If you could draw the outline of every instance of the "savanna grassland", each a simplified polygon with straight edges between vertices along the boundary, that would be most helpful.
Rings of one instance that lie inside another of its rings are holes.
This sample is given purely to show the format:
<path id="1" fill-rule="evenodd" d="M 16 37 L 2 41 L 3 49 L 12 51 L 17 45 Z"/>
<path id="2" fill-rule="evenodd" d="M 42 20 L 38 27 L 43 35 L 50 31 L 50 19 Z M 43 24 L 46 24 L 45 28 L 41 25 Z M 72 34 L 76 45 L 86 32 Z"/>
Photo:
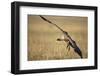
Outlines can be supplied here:
<path id="1" fill-rule="evenodd" d="M 67 44 L 63 41 L 57 41 L 57 38 L 61 38 L 62 34 L 63 35 L 61 31 L 51 24 L 45 21 L 38 16 L 32 15 L 28 15 L 28 61 L 37 60 L 47 60 L 64 59 L 79 59 L 80 57 L 74 52 L 72 48 L 71 47 L 69 53 L 68 50 L 66 48 Z M 64 30 L 68 32 L 68 33 L 77 44 L 81 50 L 82 52 L 83 58 L 87 58 L 88 56 L 88 33 L 87 35 L 88 29 L 88 18 L 86 17 L 76 17 L 72 16 L 74 17 L 68 16 L 42 16 L 56 24 Z"/>

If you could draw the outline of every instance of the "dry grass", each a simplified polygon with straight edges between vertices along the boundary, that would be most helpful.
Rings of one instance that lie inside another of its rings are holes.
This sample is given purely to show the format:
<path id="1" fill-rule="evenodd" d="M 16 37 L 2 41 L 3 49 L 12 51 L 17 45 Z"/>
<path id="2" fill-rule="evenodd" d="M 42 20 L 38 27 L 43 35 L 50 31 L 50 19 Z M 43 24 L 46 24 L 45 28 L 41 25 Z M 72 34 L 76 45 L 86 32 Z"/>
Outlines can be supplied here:
<path id="1" fill-rule="evenodd" d="M 28 59 L 29 61 L 36 60 L 47 60 L 64 59 L 76 59 L 81 58 L 73 51 L 72 47 L 69 52 L 67 51 L 66 46 L 67 46 L 65 42 L 61 41 L 63 42 L 56 41 L 57 38 L 61 37 L 62 33 L 61 31 L 60 31 L 54 26 L 42 20 L 39 16 L 35 16 L 29 15 L 28 18 L 29 22 L 28 20 Z M 69 33 L 72 38 L 73 39 L 75 40 L 77 44 L 80 48 L 82 52 L 84 58 L 87 58 L 88 57 L 87 44 L 88 44 L 87 37 L 87 17 L 67 17 L 69 16 L 64 17 L 48 16 L 43 16 L 46 18 L 60 26 L 60 27 Z"/>

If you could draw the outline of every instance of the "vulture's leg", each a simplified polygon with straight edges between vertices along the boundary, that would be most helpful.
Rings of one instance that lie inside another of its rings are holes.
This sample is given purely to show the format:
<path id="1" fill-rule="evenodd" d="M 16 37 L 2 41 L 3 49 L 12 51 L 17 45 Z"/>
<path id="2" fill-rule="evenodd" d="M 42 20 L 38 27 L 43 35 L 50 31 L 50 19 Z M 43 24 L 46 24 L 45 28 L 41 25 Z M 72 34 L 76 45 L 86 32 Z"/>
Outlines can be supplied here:
<path id="1" fill-rule="evenodd" d="M 71 42 L 67 41 L 67 45 L 66 49 L 68 49 L 67 54 L 68 56 L 68 52 L 70 51 L 70 43 Z"/>
<path id="2" fill-rule="evenodd" d="M 70 46 L 69 41 L 66 48 L 66 50 L 67 48 L 69 52 L 70 50 Z"/>

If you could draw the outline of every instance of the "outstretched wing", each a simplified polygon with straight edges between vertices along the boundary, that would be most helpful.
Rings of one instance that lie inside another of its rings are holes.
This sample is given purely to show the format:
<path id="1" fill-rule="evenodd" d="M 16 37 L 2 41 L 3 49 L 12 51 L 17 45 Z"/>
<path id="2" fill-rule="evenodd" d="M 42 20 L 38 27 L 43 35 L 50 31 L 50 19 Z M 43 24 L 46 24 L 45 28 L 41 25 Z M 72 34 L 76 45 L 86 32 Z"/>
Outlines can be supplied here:
<path id="1" fill-rule="evenodd" d="M 49 23 L 53 24 L 53 23 L 42 16 L 40 16 L 43 20 L 48 22 Z"/>
<path id="2" fill-rule="evenodd" d="M 59 26 L 54 23 L 53 23 L 42 16 L 40 15 L 41 18 L 45 21 L 51 24 L 52 24 L 57 27 L 60 31 L 64 32 Z"/>

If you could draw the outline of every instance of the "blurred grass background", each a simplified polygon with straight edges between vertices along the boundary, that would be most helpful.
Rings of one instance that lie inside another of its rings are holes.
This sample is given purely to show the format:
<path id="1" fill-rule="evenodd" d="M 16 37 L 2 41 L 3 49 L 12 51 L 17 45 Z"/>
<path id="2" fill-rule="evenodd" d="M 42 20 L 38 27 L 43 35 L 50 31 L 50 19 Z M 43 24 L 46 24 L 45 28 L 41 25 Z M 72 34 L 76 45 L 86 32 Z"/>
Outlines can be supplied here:
<path id="1" fill-rule="evenodd" d="M 64 41 L 60 41 L 60 42 L 55 39 L 62 37 L 61 36 L 63 35 L 61 31 L 59 30 L 54 26 L 43 20 L 38 16 L 34 15 L 28 15 L 28 61 L 37 60 L 48 60 L 65 59 L 79 59 L 80 57 L 74 52 L 72 48 L 71 48 L 69 52 L 67 52 L 68 50 L 66 48 L 67 45 L 66 44 Z M 88 19 L 87 17 L 83 17 L 67 16 L 42 16 L 44 17 L 52 22 L 56 24 L 64 30 L 67 31 L 72 38 L 72 39 L 76 41 L 77 45 L 78 45 L 82 52 L 83 58 L 87 58 L 88 56 L 88 42 L 87 44 L 88 40 Z"/>

